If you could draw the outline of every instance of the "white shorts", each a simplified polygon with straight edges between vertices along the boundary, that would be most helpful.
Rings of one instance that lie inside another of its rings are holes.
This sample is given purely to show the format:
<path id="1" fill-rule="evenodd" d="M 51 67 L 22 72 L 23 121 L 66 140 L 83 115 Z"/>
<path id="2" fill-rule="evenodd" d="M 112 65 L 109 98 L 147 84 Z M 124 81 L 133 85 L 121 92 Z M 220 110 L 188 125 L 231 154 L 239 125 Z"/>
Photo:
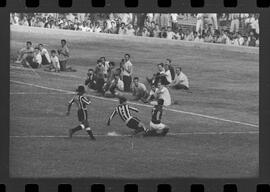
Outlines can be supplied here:
<path id="1" fill-rule="evenodd" d="M 154 124 L 151 120 L 150 123 L 150 127 L 151 129 L 160 130 L 164 129 L 166 126 L 166 125 L 162 123 L 158 124 Z"/>

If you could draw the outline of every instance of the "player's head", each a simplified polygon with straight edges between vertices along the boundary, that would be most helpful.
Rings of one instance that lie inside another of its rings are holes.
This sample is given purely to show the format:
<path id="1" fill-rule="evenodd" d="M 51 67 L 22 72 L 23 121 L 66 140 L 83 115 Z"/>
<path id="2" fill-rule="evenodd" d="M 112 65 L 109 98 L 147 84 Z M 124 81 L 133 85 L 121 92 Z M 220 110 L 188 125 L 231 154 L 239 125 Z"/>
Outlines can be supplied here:
<path id="1" fill-rule="evenodd" d="M 122 104 L 126 103 L 127 101 L 126 97 L 122 96 L 119 96 L 119 103 Z"/>
<path id="2" fill-rule="evenodd" d="M 135 86 L 137 87 L 139 82 L 139 77 L 134 77 L 133 80 Z"/>
<path id="3" fill-rule="evenodd" d="M 27 41 L 26 43 L 26 47 L 29 48 L 32 46 L 32 42 L 31 41 Z"/>
<path id="4" fill-rule="evenodd" d="M 158 98 L 157 103 L 159 106 L 163 106 L 164 102 L 164 100 L 163 99 L 159 99 Z"/>
<path id="5" fill-rule="evenodd" d="M 52 56 L 56 56 L 56 51 L 55 50 L 51 50 L 51 54 Z"/>
<path id="6" fill-rule="evenodd" d="M 85 87 L 81 85 L 79 86 L 78 87 L 76 90 L 77 93 L 80 94 L 80 95 L 85 93 Z"/>

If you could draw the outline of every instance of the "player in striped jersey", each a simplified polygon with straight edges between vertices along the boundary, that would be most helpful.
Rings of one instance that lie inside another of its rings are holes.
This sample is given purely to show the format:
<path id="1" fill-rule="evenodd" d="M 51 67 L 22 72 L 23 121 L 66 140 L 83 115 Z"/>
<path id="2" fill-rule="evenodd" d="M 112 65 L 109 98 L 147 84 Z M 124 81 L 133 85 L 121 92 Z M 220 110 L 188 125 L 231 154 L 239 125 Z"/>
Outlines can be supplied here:
<path id="1" fill-rule="evenodd" d="M 163 99 L 158 99 L 157 103 L 152 110 L 152 118 L 150 122 L 150 129 L 143 135 L 146 136 L 164 136 L 168 133 L 169 129 L 168 126 L 162 123 L 161 124 L 162 113 L 164 101 Z"/>
<path id="2" fill-rule="evenodd" d="M 124 121 L 127 126 L 128 127 L 136 131 L 133 133 L 136 134 L 140 132 L 146 131 L 146 127 L 141 123 L 139 119 L 131 115 L 130 110 L 137 112 L 138 112 L 138 109 L 132 107 L 127 104 L 127 100 L 125 97 L 121 96 L 120 98 L 119 96 L 119 104 L 112 113 L 109 118 L 107 124 L 109 126 L 111 121 L 116 114 L 118 114 L 123 121 Z"/>
<path id="3" fill-rule="evenodd" d="M 79 86 L 77 90 L 76 89 L 77 94 L 70 100 L 68 106 L 67 115 L 69 115 L 72 104 L 74 103 L 77 105 L 78 109 L 77 116 L 78 114 L 78 119 L 80 123 L 80 125 L 74 128 L 69 130 L 69 137 L 71 138 L 74 133 L 81 130 L 86 130 L 86 131 L 92 140 L 95 140 L 95 136 L 94 138 L 91 128 L 89 126 L 87 110 L 87 104 L 88 106 L 91 102 L 85 95 L 84 97 L 85 90 L 84 86 Z"/>

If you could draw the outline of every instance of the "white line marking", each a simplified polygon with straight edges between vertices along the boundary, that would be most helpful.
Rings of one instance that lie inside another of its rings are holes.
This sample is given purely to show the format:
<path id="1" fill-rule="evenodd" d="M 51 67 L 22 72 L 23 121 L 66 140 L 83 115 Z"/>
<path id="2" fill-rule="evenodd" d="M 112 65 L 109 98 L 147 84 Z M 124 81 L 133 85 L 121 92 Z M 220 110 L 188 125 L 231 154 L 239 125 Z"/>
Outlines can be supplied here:
<path id="1" fill-rule="evenodd" d="M 60 92 L 62 93 L 56 92 L 51 93 L 47 92 L 10 92 L 10 95 L 52 95 L 67 94 L 72 94 L 70 93 L 66 93 L 62 92 L 64 93 Z"/>
<path id="2" fill-rule="evenodd" d="M 232 134 L 236 135 L 243 134 L 259 134 L 259 132 L 257 131 L 248 131 L 246 132 L 191 132 L 173 133 L 169 133 L 166 135 L 171 136 L 177 136 L 194 135 L 219 135 Z M 68 138 L 68 135 L 13 135 L 9 137 L 12 138 Z M 118 134 L 113 136 L 105 134 L 97 134 L 94 136 L 99 137 L 132 137 L 132 135 L 126 134 Z M 87 135 L 75 135 L 72 137 L 90 137 Z"/>
<path id="3" fill-rule="evenodd" d="M 36 70 L 36 72 L 41 73 L 52 75 L 60 76 L 65 77 L 71 77 L 82 80 L 84 78 L 81 78 L 81 77 L 69 74 L 58 73 L 54 72 L 50 72 L 38 70 Z M 10 68 L 13 69 L 19 69 L 28 71 L 32 71 L 28 68 L 17 66 L 12 66 L 11 64 Z"/>
<path id="4" fill-rule="evenodd" d="M 220 121 L 232 123 L 237 124 L 244 125 L 257 128 L 259 127 L 258 125 L 249 123 L 232 120 L 225 119 L 207 115 L 200 114 L 198 113 L 190 112 L 179 110 L 174 109 L 170 108 L 164 108 L 165 110 L 178 113 L 186 114 L 199 117 L 215 120 Z M 10 80 L 10 82 L 26 85 L 31 86 L 42 88 L 44 89 L 57 91 L 67 93 L 73 94 L 76 92 L 61 89 L 48 87 L 34 84 L 28 83 L 23 82 L 14 80 Z M 102 100 L 108 101 L 117 101 L 116 99 L 106 98 L 101 97 L 92 95 L 89 95 L 90 97 Z M 151 105 L 143 104 L 139 103 L 129 102 L 130 104 L 147 107 L 152 107 Z"/>

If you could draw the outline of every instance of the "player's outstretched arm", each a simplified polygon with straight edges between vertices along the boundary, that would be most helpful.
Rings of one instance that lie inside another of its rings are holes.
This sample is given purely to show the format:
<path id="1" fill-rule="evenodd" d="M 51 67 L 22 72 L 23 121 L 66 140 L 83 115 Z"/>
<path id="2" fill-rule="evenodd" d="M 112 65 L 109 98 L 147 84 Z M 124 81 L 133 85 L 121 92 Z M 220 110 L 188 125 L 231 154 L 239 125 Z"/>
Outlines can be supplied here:
<path id="1" fill-rule="evenodd" d="M 138 113 L 140 111 L 138 109 L 130 106 L 128 106 L 129 109 Z"/>
<path id="2" fill-rule="evenodd" d="M 72 104 L 72 103 L 69 103 L 68 106 L 68 108 L 66 113 L 67 117 L 70 113 L 70 111 Z"/>

